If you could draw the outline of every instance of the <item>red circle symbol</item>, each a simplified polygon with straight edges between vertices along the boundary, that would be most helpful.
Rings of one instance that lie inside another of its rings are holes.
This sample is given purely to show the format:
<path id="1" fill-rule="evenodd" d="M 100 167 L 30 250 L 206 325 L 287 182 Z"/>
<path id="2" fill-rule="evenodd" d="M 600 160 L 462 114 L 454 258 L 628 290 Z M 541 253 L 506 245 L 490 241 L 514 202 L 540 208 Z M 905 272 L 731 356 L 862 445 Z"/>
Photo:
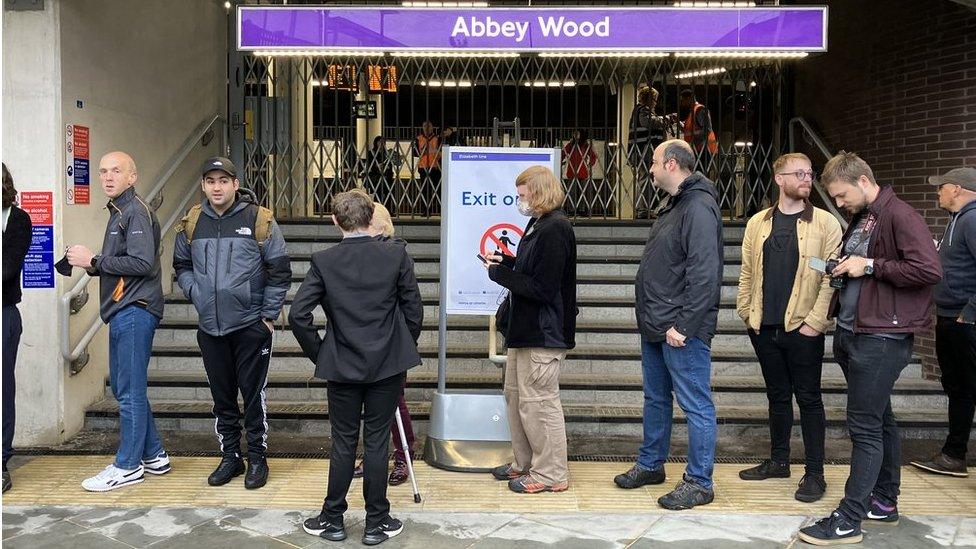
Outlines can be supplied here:
<path id="1" fill-rule="evenodd" d="M 508 223 L 500 223 L 490 227 L 482 236 L 479 248 L 480 252 L 484 257 L 488 252 L 487 246 L 489 242 L 494 244 L 496 250 L 510 256 L 515 256 L 514 251 L 509 247 L 512 245 L 517 248 L 518 242 L 512 240 L 506 235 L 502 235 L 501 230 L 510 231 L 515 234 L 520 242 L 524 234 L 524 230 L 515 225 Z"/>

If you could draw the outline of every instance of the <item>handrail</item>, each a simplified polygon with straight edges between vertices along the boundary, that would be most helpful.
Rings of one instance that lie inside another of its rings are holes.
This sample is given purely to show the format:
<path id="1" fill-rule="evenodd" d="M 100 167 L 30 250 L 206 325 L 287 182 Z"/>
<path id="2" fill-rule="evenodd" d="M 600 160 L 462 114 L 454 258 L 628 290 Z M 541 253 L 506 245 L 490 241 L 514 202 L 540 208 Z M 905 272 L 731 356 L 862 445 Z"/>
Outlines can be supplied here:
<path id="1" fill-rule="evenodd" d="M 496 319 L 494 315 L 489 315 L 488 359 L 497 366 L 501 367 L 505 365 L 507 361 L 507 355 L 503 355 L 497 354 L 497 346 L 496 342 L 497 338 L 497 334 Z"/>
<path id="2" fill-rule="evenodd" d="M 794 117 L 788 123 L 789 150 L 792 152 L 796 151 L 796 142 L 794 128 L 795 125 L 799 125 L 804 132 L 809 138 L 812 143 L 824 156 L 828 161 L 834 154 L 829 150 L 820 137 L 807 121 L 801 117 Z M 828 194 L 819 180 L 814 179 L 812 183 L 814 188 L 818 193 L 826 206 L 828 211 L 838 220 L 845 232 L 849 224 L 836 207 Z"/>
<path id="3" fill-rule="evenodd" d="M 88 285 L 93 277 L 86 272 L 70 290 L 60 297 L 59 312 L 61 324 L 60 337 L 61 356 L 69 365 L 70 375 L 78 374 L 86 365 L 89 359 L 87 348 L 91 341 L 104 324 L 98 315 L 89 324 L 84 334 L 77 344 L 72 349 L 70 339 L 70 316 L 79 312 L 88 301 Z M 158 181 L 143 199 L 150 204 L 159 194 L 196 146 L 201 143 L 218 122 L 225 126 L 224 120 L 219 113 L 214 113 L 199 124 L 187 138 L 181 147 L 169 160 Z M 176 221 L 180 218 L 187 203 L 194 195 L 188 192 L 181 203 L 170 216 L 161 230 L 161 238 L 165 235 Z M 225 153 L 226 139 L 225 128 L 221 128 L 220 137 L 221 154 Z"/>

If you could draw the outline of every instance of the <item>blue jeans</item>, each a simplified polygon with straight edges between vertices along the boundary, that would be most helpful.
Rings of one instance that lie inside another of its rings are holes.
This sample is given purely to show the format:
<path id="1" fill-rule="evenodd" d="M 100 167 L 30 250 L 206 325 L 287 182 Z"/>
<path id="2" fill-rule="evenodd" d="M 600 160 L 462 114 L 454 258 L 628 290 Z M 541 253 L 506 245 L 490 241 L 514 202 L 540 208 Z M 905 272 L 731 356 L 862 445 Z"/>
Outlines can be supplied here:
<path id="1" fill-rule="evenodd" d="M 644 434 L 637 461 L 638 465 L 650 470 L 660 470 L 668 456 L 669 452 L 673 412 L 672 391 L 686 416 L 689 435 L 688 460 L 685 477 L 706 489 L 711 489 L 717 431 L 716 414 L 711 395 L 710 382 L 711 365 L 710 348 L 698 338 L 688 338 L 685 347 L 672 347 L 665 342 L 649 342 L 642 340 L 642 356 L 644 403 L 643 422 Z"/>
<path id="2" fill-rule="evenodd" d="M 163 453 L 163 447 L 155 426 L 147 395 L 147 373 L 154 335 L 160 319 L 139 306 L 128 306 L 116 313 L 109 322 L 109 362 L 110 382 L 113 393 L 119 404 L 120 441 L 114 464 L 118 468 L 131 470 L 139 467 L 141 459 L 151 459 Z"/>

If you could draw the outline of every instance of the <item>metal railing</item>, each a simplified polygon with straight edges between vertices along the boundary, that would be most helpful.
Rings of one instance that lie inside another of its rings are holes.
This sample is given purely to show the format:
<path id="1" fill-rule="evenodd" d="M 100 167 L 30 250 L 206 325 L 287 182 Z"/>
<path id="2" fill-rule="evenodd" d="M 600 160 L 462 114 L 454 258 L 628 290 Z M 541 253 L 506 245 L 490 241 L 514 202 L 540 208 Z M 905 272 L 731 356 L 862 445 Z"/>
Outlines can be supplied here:
<path id="1" fill-rule="evenodd" d="M 104 324 L 99 315 L 92 319 L 78 343 L 72 347 L 70 333 L 70 316 L 79 313 L 89 300 L 88 285 L 93 277 L 86 272 L 71 289 L 61 296 L 59 306 L 59 317 L 61 325 L 60 336 L 61 355 L 68 364 L 71 375 L 79 373 L 89 362 L 88 346 L 92 340 Z M 219 126 L 220 152 L 226 155 L 227 131 L 224 119 L 217 112 L 206 118 L 195 128 L 176 152 L 167 162 L 157 182 L 144 198 L 156 210 L 161 204 L 161 193 L 163 189 L 197 145 L 205 147 L 211 142 Z M 177 220 L 181 218 L 188 202 L 196 193 L 186 192 L 182 201 L 175 209 L 161 229 L 160 238 L 164 237 Z"/>
<path id="2" fill-rule="evenodd" d="M 795 130 L 796 126 L 800 128 L 807 142 L 811 144 L 828 160 L 833 157 L 833 153 L 827 147 L 819 135 L 805 119 L 801 117 L 794 117 L 789 121 L 788 128 L 789 150 L 795 153 L 797 143 L 796 139 L 797 135 Z M 812 183 L 814 188 L 818 193 L 828 211 L 837 218 L 844 230 L 848 228 L 849 223 L 838 210 L 821 182 L 815 178 Z"/>

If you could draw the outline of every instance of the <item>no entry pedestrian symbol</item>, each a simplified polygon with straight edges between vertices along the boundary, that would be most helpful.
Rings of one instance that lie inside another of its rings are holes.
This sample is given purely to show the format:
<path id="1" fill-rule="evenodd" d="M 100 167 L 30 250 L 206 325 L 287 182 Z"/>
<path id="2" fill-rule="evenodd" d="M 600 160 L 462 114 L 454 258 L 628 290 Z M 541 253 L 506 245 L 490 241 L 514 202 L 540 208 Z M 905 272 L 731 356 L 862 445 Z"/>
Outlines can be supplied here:
<path id="1" fill-rule="evenodd" d="M 480 244 L 480 253 L 484 255 L 495 252 L 502 253 L 510 256 L 514 256 L 517 247 L 523 236 L 523 230 L 517 226 L 509 223 L 499 223 L 488 228 L 482 236 Z"/>

